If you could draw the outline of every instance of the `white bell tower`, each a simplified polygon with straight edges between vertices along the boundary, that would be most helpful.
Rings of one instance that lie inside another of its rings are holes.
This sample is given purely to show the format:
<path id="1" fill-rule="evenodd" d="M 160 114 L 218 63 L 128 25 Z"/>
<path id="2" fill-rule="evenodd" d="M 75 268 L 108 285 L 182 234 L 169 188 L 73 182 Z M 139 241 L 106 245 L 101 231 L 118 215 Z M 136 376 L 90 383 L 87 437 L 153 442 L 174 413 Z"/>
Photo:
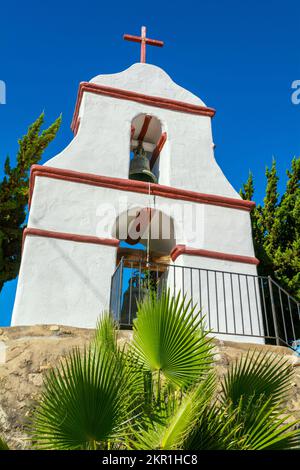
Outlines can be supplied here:
<path id="1" fill-rule="evenodd" d="M 160 221 L 172 221 L 172 231 L 165 237 L 161 228 L 151 242 L 153 257 L 173 265 L 230 273 L 256 275 L 257 260 L 254 253 L 251 231 L 250 212 L 255 203 L 242 200 L 226 178 L 215 160 L 211 124 L 215 111 L 196 96 L 178 85 L 159 67 L 145 63 L 145 44 L 162 45 L 161 41 L 149 40 L 143 28 L 141 37 L 124 37 L 141 43 L 142 49 L 141 62 L 133 65 L 121 73 L 97 76 L 90 81 L 80 83 L 72 125 L 75 137 L 62 152 L 42 165 L 34 165 L 31 171 L 29 221 L 24 233 L 22 260 L 12 321 L 12 325 L 45 324 L 60 324 L 92 328 L 102 311 L 109 308 L 111 280 L 119 258 L 127 253 L 121 241 L 130 242 L 130 232 L 138 215 L 153 211 L 160 215 Z M 128 179 L 132 153 L 140 144 L 149 158 L 149 168 L 156 178 L 156 183 Z M 201 303 L 205 312 L 206 305 L 193 285 L 193 301 Z M 251 328 L 260 328 L 260 312 L 256 312 Z M 136 240 L 147 245 L 145 232 Z"/>

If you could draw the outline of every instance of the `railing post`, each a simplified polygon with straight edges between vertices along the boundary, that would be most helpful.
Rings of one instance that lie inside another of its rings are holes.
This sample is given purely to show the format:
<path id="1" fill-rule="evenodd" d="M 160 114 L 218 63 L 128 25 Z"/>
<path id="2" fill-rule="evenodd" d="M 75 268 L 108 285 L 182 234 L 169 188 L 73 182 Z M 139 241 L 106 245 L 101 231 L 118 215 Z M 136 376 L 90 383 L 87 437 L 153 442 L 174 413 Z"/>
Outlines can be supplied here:
<path id="1" fill-rule="evenodd" d="M 123 258 L 122 256 L 119 266 L 120 271 L 119 276 L 119 290 L 118 307 L 118 323 L 120 323 L 121 315 L 121 304 L 122 294 L 123 276 Z"/>
<path id="2" fill-rule="evenodd" d="M 271 276 L 268 276 L 268 282 L 270 294 L 271 304 L 272 313 L 274 326 L 276 341 L 276 345 L 280 345 L 279 333 L 277 321 L 275 304 L 273 292 L 273 287 L 272 280 Z"/>
<path id="3" fill-rule="evenodd" d="M 110 289 L 110 294 L 109 307 L 109 311 L 110 315 L 114 316 L 113 315 L 114 311 L 113 313 L 112 303 L 113 299 L 112 300 L 113 291 L 113 287 L 114 277 L 115 271 L 111 278 Z"/>

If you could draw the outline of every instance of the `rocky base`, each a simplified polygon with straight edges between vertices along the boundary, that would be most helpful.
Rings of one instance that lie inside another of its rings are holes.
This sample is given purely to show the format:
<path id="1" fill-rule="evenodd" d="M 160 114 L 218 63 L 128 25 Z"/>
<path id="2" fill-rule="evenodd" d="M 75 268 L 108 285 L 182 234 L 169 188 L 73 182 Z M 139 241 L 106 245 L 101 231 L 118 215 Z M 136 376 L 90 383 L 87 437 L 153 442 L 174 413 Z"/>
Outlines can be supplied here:
<path id="1" fill-rule="evenodd" d="M 52 366 L 58 363 L 59 359 L 67 355 L 73 347 L 84 347 L 93 336 L 93 330 L 88 329 L 51 325 L 43 325 L 39 326 L 0 328 L 0 433 L 8 442 L 12 449 L 23 449 L 29 447 L 26 434 L 24 430 L 40 393 L 43 381 L 43 374 Z M 219 375 L 222 376 L 230 364 L 243 353 L 250 349 L 266 349 L 280 355 L 285 355 L 294 367 L 295 373 L 294 381 L 291 385 L 290 398 L 287 405 L 289 412 L 293 414 L 295 419 L 300 419 L 300 359 L 295 356 L 292 351 L 285 347 L 265 346 L 216 340 L 216 363 Z M 130 340 L 131 331 L 120 331 L 120 340 Z"/>

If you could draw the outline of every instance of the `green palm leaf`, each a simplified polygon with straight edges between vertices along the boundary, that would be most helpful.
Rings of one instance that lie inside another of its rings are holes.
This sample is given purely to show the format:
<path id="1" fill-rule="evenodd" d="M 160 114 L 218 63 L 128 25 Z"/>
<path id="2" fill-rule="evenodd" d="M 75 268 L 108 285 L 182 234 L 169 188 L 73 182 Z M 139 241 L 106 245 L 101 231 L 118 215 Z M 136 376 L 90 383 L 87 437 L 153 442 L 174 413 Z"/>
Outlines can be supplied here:
<path id="1" fill-rule="evenodd" d="M 116 355 L 118 361 L 123 361 L 123 367 L 126 371 L 127 380 L 130 381 L 132 387 L 134 387 L 135 395 L 139 395 L 138 402 L 141 409 L 144 404 L 144 398 L 145 371 L 135 355 L 133 349 L 127 348 L 125 343 L 121 350 L 118 344 L 118 326 L 109 312 L 104 312 L 97 323 L 95 334 L 92 343 L 92 347 L 95 347 L 97 351 L 105 351 L 109 354 Z"/>
<path id="2" fill-rule="evenodd" d="M 156 412 L 153 416 L 146 420 L 132 432 L 131 448 L 140 450 L 157 449 L 164 450 L 177 449 L 181 448 L 192 428 L 204 411 L 209 405 L 216 388 L 216 380 L 214 374 L 209 374 L 205 379 L 182 397 L 178 392 L 173 393 L 169 391 L 168 396 L 164 396 L 163 399 L 156 408 Z"/>
<path id="3" fill-rule="evenodd" d="M 226 450 L 241 449 L 242 445 L 240 432 L 241 426 L 237 418 L 237 411 L 230 408 L 221 407 L 215 402 L 202 410 L 202 412 L 186 439 L 183 445 L 183 450 Z"/>
<path id="4" fill-rule="evenodd" d="M 256 399 L 260 405 L 261 395 L 264 395 L 265 399 L 269 400 L 270 406 L 284 400 L 288 394 L 293 374 L 293 369 L 286 359 L 269 353 L 252 351 L 248 353 L 246 357 L 242 357 L 231 366 L 222 384 L 223 399 L 224 403 L 230 403 L 234 406 L 239 406 L 241 397 L 245 398 L 242 403 L 246 403 L 246 398 L 250 398 L 253 407 Z"/>
<path id="5" fill-rule="evenodd" d="M 104 348 L 108 351 L 110 351 L 113 353 L 117 352 L 118 349 L 117 344 L 117 332 L 118 334 L 117 326 L 112 317 L 108 312 L 104 312 L 100 318 L 97 322 L 96 329 L 94 337 L 92 344 L 100 350 Z"/>
<path id="6" fill-rule="evenodd" d="M 138 306 L 138 314 L 133 327 L 133 349 L 149 371 L 162 373 L 167 382 L 175 386 L 185 388 L 197 382 L 209 369 L 212 362 L 212 342 L 203 329 L 204 321 L 195 307 L 191 308 L 191 302 L 186 302 L 185 298 L 181 299 L 180 293 L 176 298 L 172 298 L 169 292 L 163 292 L 160 298 L 151 296 Z"/>
<path id="7" fill-rule="evenodd" d="M 252 398 L 241 398 L 240 403 L 236 409 L 237 413 L 237 422 L 241 423 L 240 437 L 243 442 L 242 449 L 247 450 L 283 450 L 299 448 L 300 440 L 300 429 L 296 429 L 300 421 L 290 420 L 291 415 L 284 415 L 282 408 L 278 404 L 272 405 L 273 400 L 272 396 L 266 400 L 262 394 L 260 400 L 254 395 Z"/>
<path id="8" fill-rule="evenodd" d="M 254 351 L 241 358 L 232 365 L 222 383 L 222 393 L 220 397 L 220 401 L 224 408 L 229 409 L 229 413 L 234 411 L 236 415 L 235 423 L 239 428 L 239 436 L 244 450 L 286 449 L 293 448 L 299 446 L 299 431 L 293 428 L 298 424 L 294 421 L 289 422 L 291 417 L 285 415 L 282 406 L 282 402 L 287 399 L 293 375 L 293 370 L 287 359 L 279 357 L 275 354 Z"/>
<path id="9" fill-rule="evenodd" d="M 258 450 L 299 448 L 300 434 L 297 422 L 290 422 L 291 417 L 284 414 L 282 403 L 287 397 L 293 371 L 288 361 L 273 354 L 258 352 L 249 353 L 232 365 L 222 382 L 220 392 L 216 398 L 216 380 L 211 368 L 213 358 L 212 341 L 204 331 L 204 321 L 200 313 L 183 297 L 172 298 L 169 292 L 163 292 L 159 299 L 151 296 L 138 306 L 138 315 L 134 323 L 132 344 L 121 349 L 118 344 L 116 327 L 110 315 L 105 313 L 98 322 L 96 332 L 90 347 L 82 352 L 76 349 L 55 369 L 46 376 L 41 401 L 35 412 L 31 428 L 31 436 L 36 447 L 47 449 L 84 449 L 99 448 L 212 450 L 221 449 Z M 0 448 L 7 445 L 0 438 Z"/>
<path id="10" fill-rule="evenodd" d="M 56 370 L 52 370 L 46 377 L 41 403 L 35 412 L 31 435 L 37 447 L 51 449 L 82 449 L 95 448 L 98 444 L 112 438 L 121 439 L 125 432 L 124 428 L 125 424 L 132 416 L 135 403 L 135 395 L 132 382 L 128 379 L 127 369 L 123 367 L 124 361 L 121 353 L 117 355 L 90 349 L 86 350 L 82 354 L 77 348 L 69 356 Z"/>
<path id="11" fill-rule="evenodd" d="M 6 442 L 0 437 L 0 450 L 9 450 L 9 448 Z"/>

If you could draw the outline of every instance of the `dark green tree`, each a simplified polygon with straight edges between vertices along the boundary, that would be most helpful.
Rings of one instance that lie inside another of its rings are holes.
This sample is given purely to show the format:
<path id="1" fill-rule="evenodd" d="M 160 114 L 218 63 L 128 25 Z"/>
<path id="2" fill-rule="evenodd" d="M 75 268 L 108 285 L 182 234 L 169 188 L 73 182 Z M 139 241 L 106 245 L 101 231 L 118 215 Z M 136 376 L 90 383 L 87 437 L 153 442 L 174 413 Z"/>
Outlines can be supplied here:
<path id="1" fill-rule="evenodd" d="M 277 207 L 275 216 L 271 231 L 270 241 L 266 248 L 268 253 L 274 260 L 274 267 L 275 275 L 283 284 L 286 288 L 298 298 L 300 298 L 300 158 L 292 160 L 291 170 L 287 172 L 288 179 L 285 192 L 282 197 L 280 203 Z"/>
<path id="2" fill-rule="evenodd" d="M 274 221 L 276 217 L 276 213 L 278 205 L 279 195 L 277 188 L 279 179 L 277 175 L 276 164 L 274 157 L 273 157 L 271 169 L 270 170 L 267 166 L 266 171 L 267 184 L 266 187 L 266 194 L 264 200 L 264 205 L 262 209 L 262 215 L 264 226 L 265 234 L 271 234 L 272 232 Z M 268 240 L 272 244 L 272 239 L 270 236 Z"/>
<path id="3" fill-rule="evenodd" d="M 261 205 L 257 205 L 252 211 L 251 214 L 252 232 L 255 251 L 256 256 L 260 261 L 260 274 L 265 275 L 271 274 L 267 269 L 267 266 L 269 266 L 269 261 L 266 254 L 263 241 L 264 239 L 264 231 L 263 216 L 262 212 L 263 210 Z M 240 191 L 241 197 L 246 200 L 252 200 L 254 193 L 255 189 L 254 184 L 253 175 L 250 171 L 249 174 L 248 179 Z"/>
<path id="4" fill-rule="evenodd" d="M 9 157 L 6 158 L 4 169 L 4 177 L 0 185 L 0 292 L 5 282 L 12 280 L 18 275 L 21 255 L 22 234 L 26 217 L 26 213 L 29 190 L 29 172 L 31 165 L 38 163 L 44 151 L 49 144 L 55 137 L 60 126 L 61 122 L 61 117 L 55 120 L 49 128 L 41 131 L 41 128 L 44 122 L 44 112 L 37 119 L 29 128 L 27 134 L 18 141 L 19 147 L 16 159 L 16 165 L 12 168 Z"/>
<path id="5" fill-rule="evenodd" d="M 251 171 L 249 171 L 249 173 L 248 180 L 243 185 L 242 189 L 240 190 L 240 194 L 243 199 L 246 200 L 252 200 L 254 192 L 254 186 L 253 175 Z"/>
<path id="6" fill-rule="evenodd" d="M 266 193 L 263 206 L 259 205 L 253 210 L 251 216 L 253 236 L 256 255 L 260 260 L 259 271 L 260 275 L 270 275 L 277 279 L 286 290 L 297 298 L 300 299 L 300 158 L 295 158 L 292 160 L 291 169 L 287 171 L 288 180 L 284 194 L 280 197 L 277 189 L 278 179 L 275 158 L 273 160 L 271 169 L 267 168 L 266 173 L 267 182 L 266 189 Z M 240 193 L 243 198 L 251 200 L 254 193 L 254 185 L 252 173 L 250 173 L 247 181 L 243 186 Z"/>

